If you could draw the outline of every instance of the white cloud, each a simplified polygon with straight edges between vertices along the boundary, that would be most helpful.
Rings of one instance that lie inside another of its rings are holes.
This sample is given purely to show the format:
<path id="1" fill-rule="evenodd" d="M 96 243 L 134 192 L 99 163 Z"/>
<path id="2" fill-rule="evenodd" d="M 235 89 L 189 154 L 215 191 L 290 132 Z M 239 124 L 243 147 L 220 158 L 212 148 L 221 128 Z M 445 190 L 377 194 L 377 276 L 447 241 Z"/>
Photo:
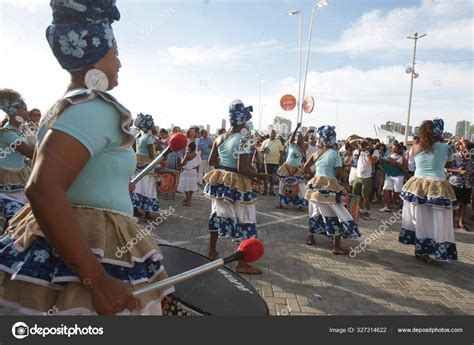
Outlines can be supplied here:
<path id="1" fill-rule="evenodd" d="M 1 0 L 0 3 L 0 8 L 4 5 L 11 5 L 15 7 L 26 9 L 31 12 L 36 12 L 39 8 L 43 7 L 47 7 L 49 6 L 48 1 L 40 0 Z"/>
<path id="2" fill-rule="evenodd" d="M 375 10 L 364 13 L 360 18 L 342 33 L 338 41 L 328 46 L 316 49 L 317 51 L 330 52 L 347 52 L 353 58 L 364 53 L 374 51 L 394 51 L 402 49 L 412 49 L 413 45 L 405 37 L 418 31 L 429 35 L 420 42 L 425 49 L 462 50 L 472 51 L 472 30 L 474 23 L 472 16 L 472 3 L 468 1 L 438 0 L 424 0 L 419 7 L 395 8 L 385 13 L 379 10 Z"/>
<path id="3" fill-rule="evenodd" d="M 363 135 L 373 135 L 373 124 L 379 125 L 389 120 L 405 123 L 406 119 L 410 78 L 405 72 L 405 66 L 398 65 L 382 67 L 365 71 L 349 66 L 334 70 L 323 72 L 313 72 L 308 73 L 307 94 L 315 97 L 316 103 L 315 111 L 309 115 L 304 115 L 304 125 L 311 125 L 318 126 L 328 124 L 336 125 L 341 138 L 356 133 Z M 472 97 L 473 88 L 472 83 L 473 73 L 470 64 L 442 64 L 426 63 L 418 67 L 419 78 L 415 79 L 411 121 L 411 125 L 419 125 L 422 120 L 440 116 L 445 119 L 447 131 L 454 132 L 455 122 L 464 119 L 472 121 L 473 102 Z M 295 93 L 298 88 L 297 81 L 289 77 L 281 80 L 273 91 L 271 96 L 265 97 L 264 101 L 274 105 L 271 111 L 274 115 L 281 111 L 276 104 L 281 96 L 286 93 Z M 294 120 L 297 115 L 293 112 L 287 115 Z M 267 123 L 272 119 L 267 118 Z M 337 119 L 337 109 L 339 114 Z"/>
<path id="4" fill-rule="evenodd" d="M 177 65 L 209 65 L 236 61 L 252 57 L 257 56 L 263 52 L 276 47 L 278 43 L 275 39 L 247 44 L 231 46 L 220 46 L 216 45 L 211 47 L 182 47 L 172 46 L 166 49 L 167 56 L 163 56 L 166 58 L 170 58 L 173 63 Z"/>

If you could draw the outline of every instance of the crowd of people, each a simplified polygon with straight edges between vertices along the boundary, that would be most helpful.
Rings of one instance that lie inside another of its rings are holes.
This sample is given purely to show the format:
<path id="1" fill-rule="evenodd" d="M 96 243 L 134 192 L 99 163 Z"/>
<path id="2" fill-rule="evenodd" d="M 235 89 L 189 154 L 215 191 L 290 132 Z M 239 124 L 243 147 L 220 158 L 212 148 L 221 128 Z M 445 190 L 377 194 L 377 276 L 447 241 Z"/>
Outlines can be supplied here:
<path id="1" fill-rule="evenodd" d="M 62 314 L 160 314 L 162 302 L 174 291 L 172 287 L 149 291 L 136 298 L 131 290 L 167 278 L 159 247 L 154 238 L 149 235 L 134 242 L 140 229 L 135 218 L 143 216 L 148 222 L 160 210 L 156 171 L 152 171 L 136 183 L 129 182 L 167 148 L 170 136 L 183 131 L 178 127 L 157 130 L 152 115 L 140 114 L 133 120 L 130 112 L 107 92 L 118 86 L 118 72 L 121 66 L 111 24 L 121 17 L 113 1 L 88 3 L 80 11 L 60 1 L 52 1 L 53 22 L 47 30 L 48 42 L 61 67 L 70 73 L 71 81 L 64 94 L 42 118 L 38 109 L 29 110 L 19 91 L 0 88 L 0 108 L 7 116 L 0 129 L 0 196 L 6 228 L 0 239 L 0 303 L 18 308 L 24 313 L 41 314 L 55 306 Z M 223 129 L 212 139 L 205 129 L 193 128 L 185 131 L 189 143 L 184 151 L 170 153 L 161 168 L 180 173 L 176 191 L 184 193 L 183 207 L 192 207 L 192 193 L 204 193 L 210 200 L 209 232 L 210 236 L 208 258 L 218 257 L 217 244 L 219 237 L 230 237 L 238 241 L 258 237 L 256 206 L 259 194 L 280 209 L 291 207 L 308 212 L 308 245 L 316 245 L 315 235 L 322 234 L 332 239 L 334 255 L 348 255 L 350 250 L 341 246 L 341 238 L 360 237 L 357 214 L 349 207 L 347 200 L 354 201 L 364 219 L 370 219 L 372 203 L 383 201 L 383 213 L 402 208 L 403 214 L 399 242 L 415 246 L 415 255 L 426 261 L 457 259 L 454 231 L 454 211 L 460 203 L 457 226 L 466 230 L 465 211 L 471 200 L 473 175 L 472 144 L 463 138 L 452 138 L 447 144 L 443 138 L 444 123 L 441 119 L 427 120 L 421 124 L 419 136 L 407 147 L 398 142 L 382 143 L 376 139 L 353 137 L 337 142 L 336 127 L 327 124 L 302 134 L 300 122 L 286 139 L 272 130 L 267 136 L 254 131 L 251 122 L 253 108 L 236 99 L 229 107 L 230 130 Z M 64 47 L 64 33 L 83 32 L 82 54 L 73 54 Z M 239 260 L 235 271 L 245 274 L 262 274 L 260 269 Z M 117 258 L 115 248 L 126 248 L 130 250 Z"/>

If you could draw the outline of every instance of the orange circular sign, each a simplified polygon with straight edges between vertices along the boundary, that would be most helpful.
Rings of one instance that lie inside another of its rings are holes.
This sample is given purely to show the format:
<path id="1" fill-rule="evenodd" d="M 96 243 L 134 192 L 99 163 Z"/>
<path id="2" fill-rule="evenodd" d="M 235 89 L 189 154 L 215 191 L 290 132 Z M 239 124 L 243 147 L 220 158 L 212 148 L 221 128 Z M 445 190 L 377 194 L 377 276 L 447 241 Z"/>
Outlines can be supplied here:
<path id="1" fill-rule="evenodd" d="M 303 105 L 303 109 L 305 113 L 310 114 L 314 109 L 314 98 L 311 96 L 309 96 L 305 98 Z"/>
<path id="2" fill-rule="evenodd" d="M 285 111 L 289 111 L 293 110 L 296 106 L 297 105 L 297 101 L 295 97 L 292 95 L 288 95 L 290 94 L 286 95 L 285 95 L 281 98 L 280 103 L 281 108 L 285 110 Z"/>

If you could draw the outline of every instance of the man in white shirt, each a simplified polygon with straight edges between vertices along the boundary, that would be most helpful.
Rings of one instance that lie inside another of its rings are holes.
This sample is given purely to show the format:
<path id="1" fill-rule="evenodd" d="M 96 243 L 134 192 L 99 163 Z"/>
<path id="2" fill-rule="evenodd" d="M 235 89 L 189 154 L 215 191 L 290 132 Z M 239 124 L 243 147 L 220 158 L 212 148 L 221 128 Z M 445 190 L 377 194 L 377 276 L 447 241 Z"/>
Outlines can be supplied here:
<path id="1" fill-rule="evenodd" d="M 373 166 L 377 160 L 377 158 L 370 154 L 370 150 L 369 143 L 364 139 L 362 139 L 360 145 L 360 150 L 359 157 L 357 162 L 356 175 L 353 186 L 353 192 L 357 195 L 363 197 L 363 203 L 361 209 L 363 219 L 370 219 L 370 209 L 371 199 L 373 192 L 373 179 L 372 175 L 373 171 Z"/>

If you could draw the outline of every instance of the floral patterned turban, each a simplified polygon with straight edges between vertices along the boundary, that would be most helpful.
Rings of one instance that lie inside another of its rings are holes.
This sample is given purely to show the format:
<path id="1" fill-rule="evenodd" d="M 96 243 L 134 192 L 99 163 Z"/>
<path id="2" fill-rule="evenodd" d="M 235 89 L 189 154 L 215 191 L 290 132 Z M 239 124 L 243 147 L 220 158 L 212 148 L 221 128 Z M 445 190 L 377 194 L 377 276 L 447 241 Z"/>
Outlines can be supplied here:
<path id="1" fill-rule="evenodd" d="M 53 12 L 53 21 L 46 31 L 46 36 L 53 53 L 63 69 L 70 71 L 77 71 L 94 64 L 106 55 L 115 42 L 115 40 L 111 24 L 120 19 L 120 13 L 115 4 L 116 0 L 51 0 L 50 6 Z"/>

